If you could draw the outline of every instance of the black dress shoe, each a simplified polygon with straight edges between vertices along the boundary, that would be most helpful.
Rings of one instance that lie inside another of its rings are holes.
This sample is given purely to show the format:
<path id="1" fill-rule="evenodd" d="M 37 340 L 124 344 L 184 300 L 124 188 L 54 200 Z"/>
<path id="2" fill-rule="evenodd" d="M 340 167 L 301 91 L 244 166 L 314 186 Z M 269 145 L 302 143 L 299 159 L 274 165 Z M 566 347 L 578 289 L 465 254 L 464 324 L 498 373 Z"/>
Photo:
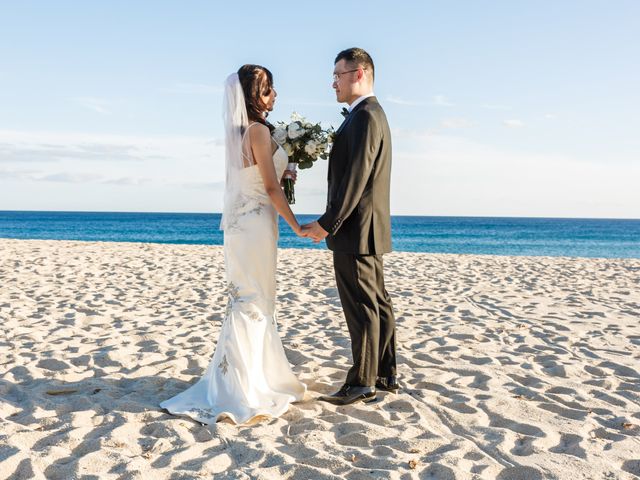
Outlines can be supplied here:
<path id="1" fill-rule="evenodd" d="M 345 384 L 339 391 L 331 395 L 324 395 L 319 397 L 319 400 L 331 403 L 337 405 L 348 405 L 360 401 L 370 402 L 375 400 L 376 396 L 376 391 L 375 387 L 357 386 L 353 386 Z"/>
<path id="2" fill-rule="evenodd" d="M 380 390 L 393 392 L 397 392 L 400 388 L 396 375 L 385 377 L 377 377 L 375 387 Z"/>

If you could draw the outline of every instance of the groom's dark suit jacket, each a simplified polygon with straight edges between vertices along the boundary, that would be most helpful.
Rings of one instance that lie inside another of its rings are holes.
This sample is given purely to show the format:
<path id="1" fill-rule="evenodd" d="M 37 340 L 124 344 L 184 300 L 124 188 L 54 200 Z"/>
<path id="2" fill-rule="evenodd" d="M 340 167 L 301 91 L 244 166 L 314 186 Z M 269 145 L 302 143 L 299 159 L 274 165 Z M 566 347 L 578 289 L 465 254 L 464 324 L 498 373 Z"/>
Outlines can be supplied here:
<path id="1" fill-rule="evenodd" d="M 329 158 L 328 179 L 328 197 L 326 211 L 317 222 L 330 234 L 326 239 L 328 248 L 336 252 L 365 255 L 386 253 L 391 251 L 390 200 L 391 143 L 391 136 L 385 113 L 375 97 L 369 97 L 358 103 L 337 131 Z"/>

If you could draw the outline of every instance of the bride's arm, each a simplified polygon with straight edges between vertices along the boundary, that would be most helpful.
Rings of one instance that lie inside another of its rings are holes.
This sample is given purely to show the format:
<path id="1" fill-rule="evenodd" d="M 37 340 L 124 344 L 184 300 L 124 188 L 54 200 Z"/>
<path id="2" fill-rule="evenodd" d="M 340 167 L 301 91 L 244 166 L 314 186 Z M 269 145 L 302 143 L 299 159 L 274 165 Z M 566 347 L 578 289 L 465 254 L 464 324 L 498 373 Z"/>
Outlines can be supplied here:
<path id="1" fill-rule="evenodd" d="M 249 130 L 252 151 L 254 159 L 260 171 L 265 189 L 275 209 L 285 220 L 297 235 L 301 235 L 301 228 L 287 201 L 276 174 L 275 168 L 272 157 L 272 146 L 270 133 L 267 126 L 259 124 Z"/>

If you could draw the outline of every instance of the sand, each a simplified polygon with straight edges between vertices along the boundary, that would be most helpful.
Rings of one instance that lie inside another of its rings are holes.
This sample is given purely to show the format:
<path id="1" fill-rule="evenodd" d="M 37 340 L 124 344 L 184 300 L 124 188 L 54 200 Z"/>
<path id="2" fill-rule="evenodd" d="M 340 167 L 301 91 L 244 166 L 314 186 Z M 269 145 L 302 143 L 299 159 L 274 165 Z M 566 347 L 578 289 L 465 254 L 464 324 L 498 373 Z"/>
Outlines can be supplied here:
<path id="1" fill-rule="evenodd" d="M 400 394 L 380 392 L 376 403 L 339 407 L 314 400 L 340 386 L 350 361 L 350 345 L 333 278 L 330 253 L 316 250 L 280 250 L 278 284 L 279 328 L 288 358 L 310 390 L 305 401 L 294 405 L 281 417 L 242 427 L 222 422 L 210 427 L 162 412 L 157 405 L 197 380 L 212 356 L 226 303 L 222 247 L 83 242 L 0 240 L 0 478 L 177 479 L 181 478 L 302 479 L 627 479 L 640 477 L 640 260 L 549 258 L 394 253 L 385 256 L 386 281 L 397 315 Z"/>

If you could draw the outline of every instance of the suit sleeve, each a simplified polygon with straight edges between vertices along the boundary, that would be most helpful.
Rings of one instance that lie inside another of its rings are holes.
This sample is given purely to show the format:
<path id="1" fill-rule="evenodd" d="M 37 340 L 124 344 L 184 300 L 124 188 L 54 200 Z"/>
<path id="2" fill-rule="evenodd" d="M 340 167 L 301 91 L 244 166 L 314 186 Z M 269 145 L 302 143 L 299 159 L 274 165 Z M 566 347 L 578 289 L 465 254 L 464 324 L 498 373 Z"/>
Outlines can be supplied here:
<path id="1" fill-rule="evenodd" d="M 345 176 L 341 180 L 338 188 L 326 211 L 318 220 L 323 229 L 333 236 L 337 233 L 344 220 L 348 218 L 357 206 L 360 200 L 371 175 L 380 143 L 380 130 L 369 110 L 359 109 L 348 126 L 349 130 L 348 160 L 350 165 Z"/>

